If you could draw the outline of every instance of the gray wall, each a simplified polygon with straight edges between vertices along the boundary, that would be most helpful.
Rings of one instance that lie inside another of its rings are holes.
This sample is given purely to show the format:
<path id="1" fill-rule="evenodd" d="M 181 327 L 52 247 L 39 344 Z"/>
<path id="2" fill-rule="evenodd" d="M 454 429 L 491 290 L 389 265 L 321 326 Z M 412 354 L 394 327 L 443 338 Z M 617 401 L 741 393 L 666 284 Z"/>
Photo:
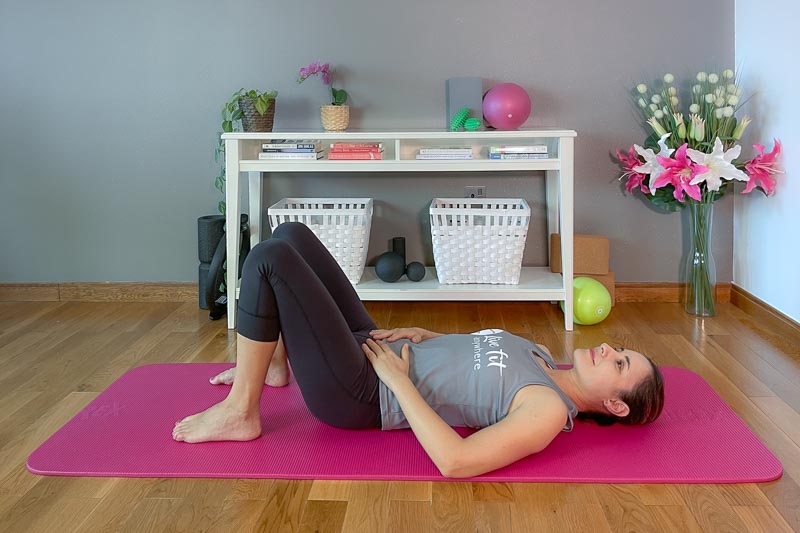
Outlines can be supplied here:
<path id="1" fill-rule="evenodd" d="M 221 105 L 239 86 L 279 89 L 276 129 L 319 128 L 318 108 L 328 95 L 316 79 L 297 86 L 297 68 L 319 58 L 338 66 L 355 112 L 350 126 L 365 129 L 438 128 L 443 124 L 444 80 L 454 76 L 482 76 L 488 85 L 509 80 L 528 88 L 535 107 L 526 127 L 551 126 L 576 129 L 575 231 L 610 236 L 613 268 L 619 281 L 679 281 L 684 238 L 680 215 L 656 213 L 643 201 L 626 197 L 615 179 L 619 171 L 609 156 L 615 148 L 643 142 L 645 133 L 629 104 L 628 89 L 670 71 L 683 80 L 699 70 L 733 64 L 734 1 L 726 0 L 659 2 L 531 2 L 421 1 L 389 2 L 304 0 L 300 2 L 139 1 L 122 3 L 91 0 L 76 2 L 0 0 L 0 282 L 139 281 L 188 281 L 196 279 L 196 217 L 216 212 L 214 149 Z M 271 179 L 266 194 L 374 196 L 382 214 L 373 221 L 372 257 L 384 251 L 388 236 L 406 234 L 411 258 L 431 258 L 420 225 L 426 204 L 434 195 L 458 195 L 465 183 L 488 185 L 489 196 L 518 195 L 527 198 L 542 217 L 542 180 L 472 174 L 463 179 L 434 175 L 362 175 L 346 178 L 333 190 L 330 175 Z M 732 279 L 732 203 L 728 197 L 716 206 L 714 250 L 720 282 Z M 546 263 L 543 219 L 534 222 L 525 262 L 532 265 Z"/>

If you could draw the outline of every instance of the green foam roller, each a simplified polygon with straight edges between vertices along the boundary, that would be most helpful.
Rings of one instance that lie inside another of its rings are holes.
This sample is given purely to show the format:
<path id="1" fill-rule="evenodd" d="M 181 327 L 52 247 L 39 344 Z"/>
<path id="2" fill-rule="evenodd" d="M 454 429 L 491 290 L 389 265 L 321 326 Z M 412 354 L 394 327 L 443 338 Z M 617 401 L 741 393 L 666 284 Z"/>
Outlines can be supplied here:
<path id="1" fill-rule="evenodd" d="M 454 115 L 451 121 L 450 128 L 451 131 L 455 131 L 463 127 L 469 116 L 470 112 L 469 108 L 463 107 Z"/>
<path id="2" fill-rule="evenodd" d="M 472 117 L 474 118 L 469 118 L 464 122 L 464 126 L 465 130 L 470 131 L 475 131 L 479 129 L 481 125 L 480 119 Z"/>

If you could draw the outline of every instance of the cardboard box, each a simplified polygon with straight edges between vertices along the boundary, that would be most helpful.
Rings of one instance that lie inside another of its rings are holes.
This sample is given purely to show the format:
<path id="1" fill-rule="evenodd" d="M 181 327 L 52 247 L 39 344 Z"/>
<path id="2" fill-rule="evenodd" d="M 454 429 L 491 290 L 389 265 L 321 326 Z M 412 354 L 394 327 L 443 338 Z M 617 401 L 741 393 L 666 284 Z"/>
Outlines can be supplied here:
<path id="1" fill-rule="evenodd" d="M 609 273 L 609 242 L 607 237 L 599 235 L 590 235 L 574 234 L 573 272 L 576 275 L 583 274 L 604 275 Z M 556 273 L 561 273 L 561 247 L 560 234 L 555 233 L 550 235 L 550 271 Z"/>
<path id="2" fill-rule="evenodd" d="M 608 273 L 603 275 L 589 274 L 578 274 L 574 277 L 587 277 L 592 278 L 600 282 L 608 290 L 611 297 L 612 307 L 615 303 L 615 279 L 613 271 L 609 271 Z"/>

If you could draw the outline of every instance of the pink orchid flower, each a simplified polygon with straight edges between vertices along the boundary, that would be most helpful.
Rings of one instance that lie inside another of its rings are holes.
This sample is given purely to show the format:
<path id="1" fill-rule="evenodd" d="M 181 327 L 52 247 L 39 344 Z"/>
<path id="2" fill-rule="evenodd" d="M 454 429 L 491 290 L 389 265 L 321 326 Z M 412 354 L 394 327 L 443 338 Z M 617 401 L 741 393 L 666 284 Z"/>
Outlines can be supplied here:
<path id="1" fill-rule="evenodd" d="M 648 194 L 650 191 L 645 182 L 647 176 L 634 170 L 634 168 L 643 164 L 636 154 L 634 147 L 632 145 L 627 154 L 616 149 L 617 156 L 625 172 L 619 179 L 627 178 L 625 185 L 628 192 L 632 192 L 635 188 L 639 187 L 643 193 Z"/>
<path id="2" fill-rule="evenodd" d="M 680 202 L 685 202 L 684 192 L 690 197 L 697 201 L 701 201 L 701 193 L 699 185 L 690 183 L 696 175 L 709 171 L 707 167 L 699 164 L 695 164 L 687 157 L 686 153 L 689 143 L 685 143 L 675 151 L 673 158 L 660 156 L 657 156 L 658 162 L 665 169 L 657 178 L 653 184 L 653 188 L 656 189 L 668 184 L 672 184 L 674 188 L 673 197 Z"/>
<path id="3" fill-rule="evenodd" d="M 760 187 L 768 197 L 774 193 L 776 181 L 771 175 L 782 173 L 783 169 L 779 166 L 777 161 L 781 152 L 781 143 L 776 138 L 772 152 L 764 153 L 765 146 L 760 144 L 752 145 L 760 153 L 744 166 L 750 178 L 742 194 L 750 193 L 756 186 Z"/>
<path id="4" fill-rule="evenodd" d="M 301 82 L 313 75 L 320 74 L 325 85 L 329 85 L 331 80 L 330 65 L 327 63 L 321 63 L 320 61 L 316 61 L 309 64 L 308 66 L 300 68 L 299 73 L 299 81 Z"/>

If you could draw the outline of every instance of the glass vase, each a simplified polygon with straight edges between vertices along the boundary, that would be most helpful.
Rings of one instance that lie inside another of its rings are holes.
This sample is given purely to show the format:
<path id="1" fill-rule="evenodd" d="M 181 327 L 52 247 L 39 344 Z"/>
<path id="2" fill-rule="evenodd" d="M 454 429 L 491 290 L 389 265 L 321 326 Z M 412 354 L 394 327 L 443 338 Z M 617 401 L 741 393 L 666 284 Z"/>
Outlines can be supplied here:
<path id="1" fill-rule="evenodd" d="M 686 277 L 685 310 L 689 314 L 702 317 L 710 317 L 716 315 L 715 297 L 716 275 L 715 264 L 711 250 L 711 234 L 713 215 L 713 203 L 689 203 L 690 248 L 686 263 L 685 273 Z"/>

